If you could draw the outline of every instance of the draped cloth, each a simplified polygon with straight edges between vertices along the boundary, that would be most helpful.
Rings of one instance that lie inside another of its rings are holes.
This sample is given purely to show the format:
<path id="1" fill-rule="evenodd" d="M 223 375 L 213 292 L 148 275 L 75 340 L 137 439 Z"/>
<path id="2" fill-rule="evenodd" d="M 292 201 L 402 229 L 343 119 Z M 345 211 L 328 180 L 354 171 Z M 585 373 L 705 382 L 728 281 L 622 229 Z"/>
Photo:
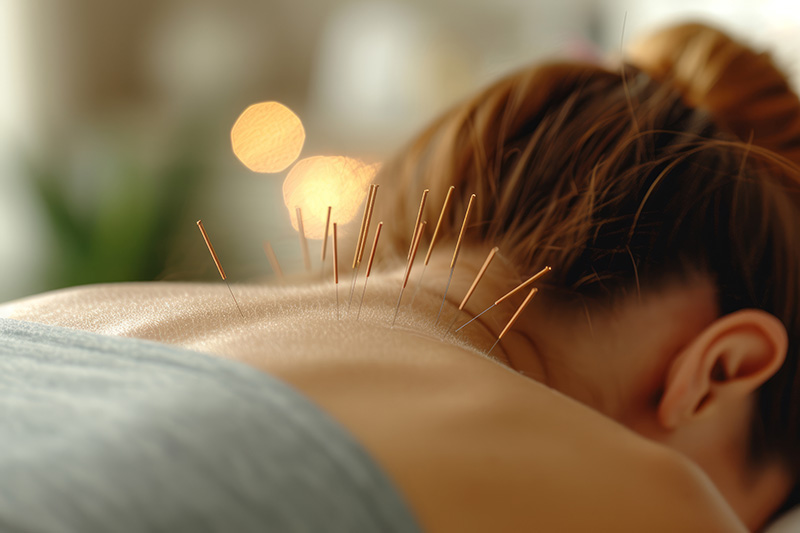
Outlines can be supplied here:
<path id="1" fill-rule="evenodd" d="M 386 475 L 346 430 L 290 386 L 269 375 L 241 363 L 139 339 L 103 336 L 80 331 L 0 318 L 0 530 L 33 532 L 236 531 L 307 532 L 420 531 L 412 515 Z"/>

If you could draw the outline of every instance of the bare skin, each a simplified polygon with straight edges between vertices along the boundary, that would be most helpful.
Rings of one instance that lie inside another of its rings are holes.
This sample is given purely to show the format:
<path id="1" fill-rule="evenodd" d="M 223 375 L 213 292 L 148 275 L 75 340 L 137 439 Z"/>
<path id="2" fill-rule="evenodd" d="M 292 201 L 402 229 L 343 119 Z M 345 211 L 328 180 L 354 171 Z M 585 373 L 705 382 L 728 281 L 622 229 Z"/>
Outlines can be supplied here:
<path id="1" fill-rule="evenodd" d="M 122 284 L 70 289 L 0 306 L 0 315 L 114 335 L 131 336 L 169 343 L 242 361 L 282 378 L 305 393 L 354 434 L 393 478 L 425 530 L 434 531 L 746 531 L 705 474 L 683 455 L 643 437 L 610 418 L 546 385 L 545 365 L 538 355 L 525 356 L 531 340 L 524 327 L 504 340 L 488 358 L 484 353 L 513 308 L 474 324 L 457 339 L 429 328 L 441 300 L 440 290 L 420 292 L 412 312 L 403 308 L 396 328 L 389 327 L 398 288 L 397 274 L 372 278 L 360 320 L 354 320 L 355 309 L 336 320 L 332 285 L 296 288 L 233 286 L 246 317 L 240 317 L 224 285 L 178 284 Z M 498 295 L 501 281 L 490 282 L 474 297 L 469 313 L 479 312 Z M 451 291 L 460 297 L 471 279 L 458 279 Z M 434 272 L 428 279 L 437 289 L 440 279 Z M 445 312 L 448 321 L 455 308 L 451 302 Z M 341 312 L 347 308 L 343 284 Z M 558 380 L 551 364 L 549 379 Z"/>

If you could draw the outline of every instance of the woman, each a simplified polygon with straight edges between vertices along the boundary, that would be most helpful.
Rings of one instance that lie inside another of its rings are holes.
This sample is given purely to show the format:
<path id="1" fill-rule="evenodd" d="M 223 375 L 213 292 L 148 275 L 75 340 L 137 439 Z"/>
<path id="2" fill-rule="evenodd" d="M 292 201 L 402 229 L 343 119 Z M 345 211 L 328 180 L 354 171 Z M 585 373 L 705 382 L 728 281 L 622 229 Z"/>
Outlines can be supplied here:
<path id="1" fill-rule="evenodd" d="M 739 531 L 761 529 L 790 499 L 797 480 L 797 355 L 800 321 L 797 309 L 800 253 L 794 233 L 800 219 L 797 195 L 800 190 L 800 104 L 772 63 L 713 29 L 689 24 L 657 34 L 634 50 L 634 66 L 611 70 L 594 65 L 561 63 L 538 66 L 510 76 L 446 114 L 381 171 L 377 218 L 387 222 L 381 250 L 386 273 L 372 277 L 359 321 L 343 305 L 338 319 L 330 285 L 281 289 L 236 288 L 243 316 L 236 311 L 225 288 L 197 285 L 118 285 L 70 290 L 6 304 L 3 316 L 114 335 L 140 337 L 242 361 L 292 385 L 350 432 L 374 460 L 401 495 L 398 500 L 374 470 L 376 509 L 403 527 L 437 531 Z M 499 246 L 504 259 L 494 261 L 462 316 L 469 319 L 545 264 L 553 268 L 515 327 L 486 355 L 522 299 L 507 301 L 454 335 L 433 326 L 450 270 L 452 242 L 439 242 L 413 307 L 402 306 L 397 327 L 390 327 L 402 271 L 391 264 L 405 262 L 420 190 L 430 188 L 428 220 L 453 184 L 457 198 L 442 224 L 444 235 L 455 237 L 471 193 L 478 195 L 441 322 L 447 324 L 489 248 Z M 325 494 L 352 493 L 350 482 L 311 497 L 305 514 L 326 508 Z M 305 477 L 302 458 L 286 467 Z M 331 429 L 331 449 L 347 437 Z M 294 518 L 276 528 L 303 529 Z"/>

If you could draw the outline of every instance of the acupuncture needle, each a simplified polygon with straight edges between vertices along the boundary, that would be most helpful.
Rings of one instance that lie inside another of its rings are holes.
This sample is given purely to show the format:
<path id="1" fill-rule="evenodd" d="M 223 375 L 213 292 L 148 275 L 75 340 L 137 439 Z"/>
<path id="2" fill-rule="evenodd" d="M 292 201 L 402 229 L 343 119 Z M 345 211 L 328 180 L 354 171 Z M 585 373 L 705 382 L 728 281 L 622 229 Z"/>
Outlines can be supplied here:
<path id="1" fill-rule="evenodd" d="M 534 287 L 529 293 L 525 299 L 515 312 L 500 334 L 495 342 L 487 352 L 486 355 L 489 355 L 494 348 L 500 341 L 506 333 L 512 326 L 533 297 L 538 292 L 538 288 Z"/>
<path id="2" fill-rule="evenodd" d="M 360 301 L 356 319 L 357 320 L 359 319 L 361 310 L 362 308 L 369 279 L 378 242 L 383 224 L 381 221 L 377 226 L 371 252 L 368 261 L 364 285 L 362 292 L 362 296 Z"/>
<path id="3" fill-rule="evenodd" d="M 338 246 L 337 227 L 337 223 L 332 223 L 333 237 L 333 268 L 336 299 L 336 312 L 337 320 L 340 320 L 339 307 L 339 280 L 338 257 Z"/>
<path id="4" fill-rule="evenodd" d="M 472 322 L 519 291 L 526 287 L 540 278 L 548 272 L 552 270 L 548 265 L 540 271 L 507 293 L 487 308 L 454 331 L 457 333 Z"/>
<path id="5" fill-rule="evenodd" d="M 417 284 L 410 304 L 412 308 L 420 288 L 435 244 L 443 221 L 446 210 L 452 196 L 455 187 L 450 185 L 441 209 L 440 214 L 429 245 L 424 262 L 423 269 L 421 274 L 417 281 Z"/>
<path id="6" fill-rule="evenodd" d="M 235 297 L 224 270 L 207 233 L 203 225 L 202 220 L 198 220 L 197 225 L 201 233 L 219 273 L 222 279 L 225 283 L 241 316 L 244 318 L 244 314 Z"/>
<path id="7" fill-rule="evenodd" d="M 412 232 L 412 236 L 415 236 L 420 224 L 426 202 L 427 197 L 430 191 L 429 189 L 424 189 L 422 194 L 417 216 L 415 222 L 414 227 Z M 412 250 L 414 246 L 413 238 L 407 254 L 407 261 L 411 256 Z"/>
<path id="8" fill-rule="evenodd" d="M 439 312 L 434 323 L 434 327 L 438 324 L 446 299 L 447 294 L 452 280 L 457 258 L 458 258 L 463 238 L 476 195 L 472 194 L 470 198 L 455 247 L 450 266 L 450 272 L 447 284 L 443 296 Z"/>
<path id="9" fill-rule="evenodd" d="M 460 304 L 457 311 L 452 318 L 444 332 L 443 336 L 449 332 L 456 320 L 468 302 L 470 298 L 476 289 L 478 284 L 481 280 L 492 261 L 495 255 L 499 251 L 499 247 L 494 247 L 489 253 L 473 282 Z"/>
<path id="10" fill-rule="evenodd" d="M 309 249 L 304 229 L 302 211 L 300 207 L 296 207 L 296 218 L 298 226 L 298 232 L 303 255 L 304 263 L 307 272 L 311 272 L 311 263 Z"/>
<path id="11" fill-rule="evenodd" d="M 421 237 L 426 224 L 424 220 L 417 228 L 416 234 L 412 240 L 412 252 L 408 260 L 403 282 L 396 306 L 394 316 L 392 322 L 392 327 L 394 326 L 399 310 L 400 303 L 405 289 L 406 288 L 414 260 L 418 250 Z"/>
<path id="12" fill-rule="evenodd" d="M 353 273 L 348 302 L 348 312 L 351 305 L 357 279 L 366 239 L 368 234 L 372 210 L 378 185 L 370 185 L 368 197 L 365 206 L 353 261 Z"/>
<path id="13" fill-rule="evenodd" d="M 321 249 L 321 265 L 320 269 L 321 277 L 324 281 L 324 275 L 326 256 L 329 233 L 331 214 L 332 206 L 328 206 L 323 239 Z"/>
<path id="14" fill-rule="evenodd" d="M 280 282 L 284 280 L 284 276 L 276 255 L 269 241 L 263 241 L 262 245 L 266 256 L 273 270 L 277 276 Z"/>

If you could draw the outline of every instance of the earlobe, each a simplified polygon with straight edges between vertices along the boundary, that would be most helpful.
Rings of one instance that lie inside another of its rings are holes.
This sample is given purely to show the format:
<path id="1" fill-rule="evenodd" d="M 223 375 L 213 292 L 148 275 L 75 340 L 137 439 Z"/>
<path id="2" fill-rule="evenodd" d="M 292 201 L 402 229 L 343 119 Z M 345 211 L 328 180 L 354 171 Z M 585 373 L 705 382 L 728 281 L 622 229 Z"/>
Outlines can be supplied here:
<path id="1" fill-rule="evenodd" d="M 785 326 L 774 316 L 758 309 L 745 309 L 719 318 L 709 325 L 675 356 L 670 365 L 664 381 L 664 393 L 658 405 L 658 421 L 666 429 L 671 430 L 721 406 L 728 399 L 750 395 L 779 370 L 785 358 L 788 342 Z"/>

